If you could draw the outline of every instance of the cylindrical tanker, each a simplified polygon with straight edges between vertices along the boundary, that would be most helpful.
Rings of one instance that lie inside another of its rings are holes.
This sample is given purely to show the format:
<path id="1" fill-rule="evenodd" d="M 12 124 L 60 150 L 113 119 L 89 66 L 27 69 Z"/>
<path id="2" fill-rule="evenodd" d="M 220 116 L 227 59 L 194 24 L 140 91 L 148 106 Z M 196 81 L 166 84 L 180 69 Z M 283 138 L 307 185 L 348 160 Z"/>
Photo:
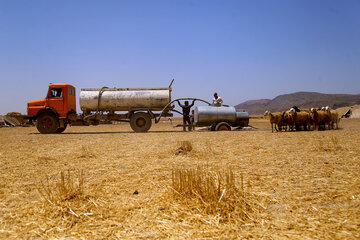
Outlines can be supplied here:
<path id="1" fill-rule="evenodd" d="M 215 106 L 209 105 L 211 106 L 199 106 L 195 107 L 194 114 L 194 124 L 197 126 L 208 126 L 215 125 L 222 122 L 225 122 L 232 126 L 242 126 L 240 127 L 248 126 L 249 120 L 249 114 L 246 112 L 236 112 L 235 108 L 231 106 Z"/>
<path id="2" fill-rule="evenodd" d="M 92 88 L 90 89 L 81 89 L 80 95 L 79 97 L 81 110 L 86 111 L 128 111 L 132 109 L 147 109 L 155 111 L 163 109 L 171 100 L 171 88 L 104 88 L 98 89 Z"/>

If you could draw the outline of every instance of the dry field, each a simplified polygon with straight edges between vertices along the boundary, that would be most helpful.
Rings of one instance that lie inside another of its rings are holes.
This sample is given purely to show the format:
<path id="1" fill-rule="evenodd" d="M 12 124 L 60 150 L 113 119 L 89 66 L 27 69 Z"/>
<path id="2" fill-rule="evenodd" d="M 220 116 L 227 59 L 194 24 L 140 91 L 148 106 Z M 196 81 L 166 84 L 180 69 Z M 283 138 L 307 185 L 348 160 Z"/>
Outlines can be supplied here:
<path id="1" fill-rule="evenodd" d="M 262 119 L 250 120 L 251 125 L 268 129 L 262 130 L 222 132 L 195 132 L 185 133 L 165 122 L 153 126 L 151 132 L 143 134 L 132 132 L 127 124 L 86 127 L 70 127 L 61 135 L 40 135 L 35 128 L 0 128 L 0 135 L 0 239 L 171 239 L 240 239 L 244 238 L 271 239 L 360 239 L 360 119 L 343 119 L 340 123 L 341 130 L 271 133 L 269 123 Z M 208 186 L 218 183 L 221 176 L 227 176 L 226 181 L 230 185 L 223 185 L 213 202 L 209 202 L 201 193 L 175 191 L 174 181 L 179 181 L 181 174 L 190 174 L 197 180 L 206 179 Z M 231 185 L 234 189 L 225 188 Z"/>

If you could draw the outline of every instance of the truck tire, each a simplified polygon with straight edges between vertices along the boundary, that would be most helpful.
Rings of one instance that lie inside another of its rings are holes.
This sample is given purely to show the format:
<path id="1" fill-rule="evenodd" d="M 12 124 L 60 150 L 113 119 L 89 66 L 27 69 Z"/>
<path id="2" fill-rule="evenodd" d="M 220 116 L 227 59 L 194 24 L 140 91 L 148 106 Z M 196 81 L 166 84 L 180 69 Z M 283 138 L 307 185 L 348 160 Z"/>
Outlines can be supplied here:
<path id="1" fill-rule="evenodd" d="M 150 115 L 147 113 L 141 112 L 137 112 L 130 117 L 130 125 L 132 129 L 136 132 L 147 132 L 151 127 L 152 123 Z"/>
<path id="2" fill-rule="evenodd" d="M 215 128 L 216 131 L 230 131 L 231 129 L 230 125 L 228 123 L 224 122 L 221 122 L 217 124 Z"/>
<path id="3" fill-rule="evenodd" d="M 67 126 L 67 124 L 64 124 L 64 127 L 61 128 L 61 127 L 58 128 L 56 132 L 56 133 L 60 133 L 64 132 Z"/>
<path id="4" fill-rule="evenodd" d="M 36 126 L 39 132 L 43 134 L 51 134 L 56 133 L 59 127 L 59 121 L 56 115 L 52 113 L 44 113 L 39 116 L 36 121 Z"/>

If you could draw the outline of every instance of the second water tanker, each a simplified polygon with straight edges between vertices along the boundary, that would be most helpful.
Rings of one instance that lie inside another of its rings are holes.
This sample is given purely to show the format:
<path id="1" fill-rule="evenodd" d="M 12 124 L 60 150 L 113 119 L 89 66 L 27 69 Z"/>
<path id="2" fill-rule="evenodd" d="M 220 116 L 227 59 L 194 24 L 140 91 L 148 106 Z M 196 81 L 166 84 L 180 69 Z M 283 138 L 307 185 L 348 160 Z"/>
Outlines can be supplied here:
<path id="1" fill-rule="evenodd" d="M 218 127 L 222 125 L 228 125 L 228 131 L 230 126 L 235 127 L 244 127 L 248 126 L 249 120 L 249 116 L 248 112 L 237 112 L 235 107 L 229 106 L 216 106 L 211 105 L 207 106 L 199 106 L 195 107 L 194 114 L 194 124 L 197 126 L 211 126 L 215 129 L 216 125 Z"/>

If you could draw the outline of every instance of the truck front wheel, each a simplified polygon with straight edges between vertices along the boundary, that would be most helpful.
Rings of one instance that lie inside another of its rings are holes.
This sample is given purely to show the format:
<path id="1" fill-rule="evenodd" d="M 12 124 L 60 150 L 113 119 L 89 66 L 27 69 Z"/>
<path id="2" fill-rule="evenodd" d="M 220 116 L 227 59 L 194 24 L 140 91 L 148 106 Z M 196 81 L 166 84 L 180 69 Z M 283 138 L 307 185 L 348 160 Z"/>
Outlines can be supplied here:
<path id="1" fill-rule="evenodd" d="M 38 117 L 36 122 L 36 126 L 39 132 L 43 134 L 51 134 L 56 133 L 59 127 L 59 121 L 55 114 L 48 113 L 44 113 Z"/>
<path id="2" fill-rule="evenodd" d="M 152 123 L 150 115 L 146 113 L 142 112 L 137 112 L 130 117 L 130 125 L 132 129 L 136 132 L 147 132 L 151 127 Z"/>

